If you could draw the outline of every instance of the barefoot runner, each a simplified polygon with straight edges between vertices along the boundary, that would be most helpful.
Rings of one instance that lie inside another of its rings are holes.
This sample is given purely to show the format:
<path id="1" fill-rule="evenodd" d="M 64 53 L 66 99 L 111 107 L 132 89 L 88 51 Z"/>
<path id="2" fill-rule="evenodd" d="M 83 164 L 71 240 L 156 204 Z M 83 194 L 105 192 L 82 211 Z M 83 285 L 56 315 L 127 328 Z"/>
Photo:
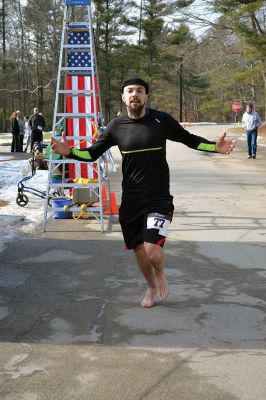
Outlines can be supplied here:
<path id="1" fill-rule="evenodd" d="M 166 299 L 169 294 L 169 288 L 164 269 L 164 253 L 163 248 L 167 235 L 167 231 L 172 218 L 174 208 L 173 199 L 169 191 L 169 170 L 166 158 L 166 140 L 180 142 L 187 146 L 196 150 L 228 154 L 233 150 L 235 141 L 225 140 L 225 134 L 216 142 L 209 141 L 204 138 L 191 134 L 187 131 L 172 117 L 164 112 L 146 108 L 149 90 L 148 84 L 140 78 L 131 78 L 122 84 L 122 99 L 126 106 L 127 111 L 110 122 L 95 144 L 88 148 L 80 150 L 69 148 L 64 137 L 62 142 L 58 142 L 55 138 L 51 138 L 51 146 L 54 152 L 76 160 L 92 162 L 96 160 L 112 146 L 118 146 L 122 156 L 122 171 L 123 175 L 122 188 L 122 199 L 119 211 L 119 219 L 125 243 L 127 249 L 133 249 L 140 269 L 147 283 L 147 291 L 141 303 L 142 307 L 149 308 L 154 305 L 156 294 L 161 301 Z"/>

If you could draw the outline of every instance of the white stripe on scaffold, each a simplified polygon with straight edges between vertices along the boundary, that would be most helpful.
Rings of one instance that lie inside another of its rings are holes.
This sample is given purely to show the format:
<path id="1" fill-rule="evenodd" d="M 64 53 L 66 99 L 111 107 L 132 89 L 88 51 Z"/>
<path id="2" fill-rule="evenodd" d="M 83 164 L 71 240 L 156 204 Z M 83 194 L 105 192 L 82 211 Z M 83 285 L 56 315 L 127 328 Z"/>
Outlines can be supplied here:
<path id="1" fill-rule="evenodd" d="M 73 118 L 73 135 L 74 137 L 79 136 L 79 118 Z M 79 111 L 78 100 L 78 96 L 73 96 L 72 99 L 72 103 L 73 113 L 78 113 Z M 72 90 L 78 90 L 78 77 L 76 76 L 72 76 Z M 81 175 L 80 168 L 80 164 L 75 164 L 75 177 L 80 177 Z M 74 139 L 74 144 L 76 148 L 79 148 L 79 139 Z"/>
<path id="2" fill-rule="evenodd" d="M 85 112 L 90 114 L 91 113 L 91 109 L 92 97 L 89 96 L 85 96 Z M 88 117 L 86 120 L 86 135 L 92 135 L 92 124 L 90 119 Z M 85 90 L 91 90 L 91 78 L 86 76 L 84 79 L 85 79 Z M 88 176 L 91 180 L 92 179 L 94 178 L 93 169 L 93 165 L 89 164 L 88 172 Z M 88 143 L 88 146 L 92 144 L 90 143 Z"/>

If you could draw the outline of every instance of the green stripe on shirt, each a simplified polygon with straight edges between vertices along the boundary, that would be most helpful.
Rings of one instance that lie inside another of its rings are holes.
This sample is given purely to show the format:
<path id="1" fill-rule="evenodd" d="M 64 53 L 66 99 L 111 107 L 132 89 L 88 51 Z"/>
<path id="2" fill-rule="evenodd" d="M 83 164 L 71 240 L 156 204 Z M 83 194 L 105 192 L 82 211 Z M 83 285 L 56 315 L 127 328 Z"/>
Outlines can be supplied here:
<path id="1" fill-rule="evenodd" d="M 129 151 L 121 151 L 121 153 L 126 154 L 132 153 L 143 152 L 149 151 L 160 150 L 163 148 L 161 147 L 156 147 L 158 148 L 153 148 L 141 149 Z"/>
<path id="2" fill-rule="evenodd" d="M 92 158 L 88 150 L 80 151 L 82 150 L 74 149 L 72 147 L 71 152 L 71 153 L 75 156 L 79 157 L 85 160 L 91 160 Z"/>
<path id="3" fill-rule="evenodd" d="M 200 143 L 197 148 L 197 150 L 205 151 L 210 152 L 216 152 L 216 144 L 210 144 L 204 143 Z"/>

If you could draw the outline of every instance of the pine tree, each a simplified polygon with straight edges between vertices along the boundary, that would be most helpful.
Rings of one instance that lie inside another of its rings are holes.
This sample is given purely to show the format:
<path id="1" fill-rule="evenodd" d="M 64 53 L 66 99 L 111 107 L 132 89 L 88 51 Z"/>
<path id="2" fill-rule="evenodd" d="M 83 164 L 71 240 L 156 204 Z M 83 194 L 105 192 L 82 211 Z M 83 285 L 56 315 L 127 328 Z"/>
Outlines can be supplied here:
<path id="1" fill-rule="evenodd" d="M 244 70 L 236 75 L 236 81 L 241 81 L 248 82 L 253 90 L 253 100 L 256 101 L 255 83 L 259 80 L 259 76 L 263 77 L 264 85 L 264 111 L 266 117 L 266 22 L 266 6 L 264 0 L 258 0 L 254 1 L 248 0 L 215 0 L 213 3 L 215 9 L 219 11 L 229 19 L 236 35 L 238 35 L 242 42 L 242 50 L 247 61 L 245 70 Z"/>
<path id="2" fill-rule="evenodd" d="M 125 42 L 120 38 L 124 35 L 133 33 L 125 30 L 124 22 L 126 13 L 129 8 L 129 2 L 121 0 L 96 0 L 94 3 L 95 8 L 94 17 L 96 27 L 95 30 L 95 35 L 96 53 L 98 62 L 102 95 L 105 121 L 109 121 L 111 117 L 112 87 L 112 81 L 115 74 L 115 56 L 116 50 Z"/>

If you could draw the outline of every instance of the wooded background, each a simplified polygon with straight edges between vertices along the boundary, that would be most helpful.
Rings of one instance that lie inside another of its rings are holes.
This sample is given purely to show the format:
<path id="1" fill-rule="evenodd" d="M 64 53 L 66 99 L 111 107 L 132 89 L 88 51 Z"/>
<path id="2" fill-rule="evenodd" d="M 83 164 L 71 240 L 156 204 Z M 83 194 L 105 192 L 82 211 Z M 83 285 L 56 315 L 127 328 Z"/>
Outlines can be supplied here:
<path id="1" fill-rule="evenodd" d="M 177 1 L 142 0 L 136 1 L 118 0 L 92 1 L 92 8 L 96 50 L 103 114 L 106 123 L 115 116 L 119 110 L 124 110 L 120 97 L 121 82 L 126 78 L 137 75 L 148 81 L 151 87 L 150 106 L 168 112 L 181 121 L 198 121 L 233 122 L 235 116 L 231 109 L 233 101 L 240 101 L 245 108 L 246 102 L 252 102 L 264 121 L 266 116 L 266 1 L 249 1 L 213 0 L 201 2 L 204 10 L 199 7 L 200 1 L 181 0 Z M 20 108 L 22 115 L 32 114 L 33 108 L 37 105 L 47 120 L 47 128 L 51 129 L 60 46 L 64 3 L 60 0 L 0 0 L 1 20 L 0 31 L 2 47 L 1 52 L 0 93 L 0 131 L 5 132 L 10 130 L 9 117 L 12 112 Z"/>

